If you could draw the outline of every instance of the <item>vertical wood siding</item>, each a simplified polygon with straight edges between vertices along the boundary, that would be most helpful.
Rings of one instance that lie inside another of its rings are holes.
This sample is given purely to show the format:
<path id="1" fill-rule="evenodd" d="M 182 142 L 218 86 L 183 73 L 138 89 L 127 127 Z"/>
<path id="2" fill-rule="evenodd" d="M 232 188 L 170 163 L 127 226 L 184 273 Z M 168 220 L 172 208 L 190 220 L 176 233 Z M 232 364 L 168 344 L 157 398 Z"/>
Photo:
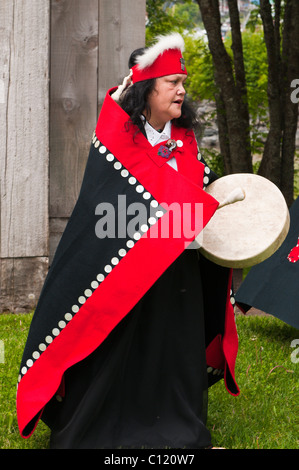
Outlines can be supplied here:
<path id="1" fill-rule="evenodd" d="M 15 305 L 30 306 L 38 294 L 48 266 L 48 175 L 49 153 L 49 27 L 50 9 L 47 1 L 33 0 L 1 0 L 0 5 L 0 52 L 0 77 L 2 81 L 2 97 L 0 105 L 0 230 L 0 299 L 2 310 L 13 309 Z"/>
<path id="2" fill-rule="evenodd" d="M 145 44 L 145 0 L 1 0 L 0 5 L 0 237 L 0 310 L 23 311 L 34 307 L 55 250 L 78 196 L 89 150 L 91 138 L 106 91 L 110 88 L 119 84 L 128 72 L 127 61 L 132 50 Z"/>

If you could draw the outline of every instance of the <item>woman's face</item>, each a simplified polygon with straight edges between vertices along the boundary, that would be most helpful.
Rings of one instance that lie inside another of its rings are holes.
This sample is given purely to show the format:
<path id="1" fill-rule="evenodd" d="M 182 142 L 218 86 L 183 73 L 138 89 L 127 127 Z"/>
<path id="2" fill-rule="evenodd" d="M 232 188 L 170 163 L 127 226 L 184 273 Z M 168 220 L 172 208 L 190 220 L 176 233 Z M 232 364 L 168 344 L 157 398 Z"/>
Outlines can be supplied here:
<path id="1" fill-rule="evenodd" d="M 181 116 L 181 110 L 184 99 L 186 93 L 184 87 L 185 82 L 188 77 L 184 74 L 175 74 L 173 75 L 169 75 L 162 77 L 156 79 L 155 87 L 148 97 L 148 103 L 150 107 L 151 113 L 149 121 L 152 126 L 157 129 L 163 129 L 165 125 L 168 121 Z"/>

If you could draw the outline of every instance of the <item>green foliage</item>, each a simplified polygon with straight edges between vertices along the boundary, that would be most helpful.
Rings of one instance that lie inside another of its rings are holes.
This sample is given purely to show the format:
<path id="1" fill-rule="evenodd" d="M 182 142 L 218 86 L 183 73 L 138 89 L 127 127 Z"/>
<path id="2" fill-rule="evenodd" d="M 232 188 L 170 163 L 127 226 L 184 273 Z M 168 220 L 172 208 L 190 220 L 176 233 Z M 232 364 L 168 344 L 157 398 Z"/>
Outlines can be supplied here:
<path id="1" fill-rule="evenodd" d="M 148 19 L 146 27 L 146 44 L 149 45 L 153 42 L 154 38 L 158 35 L 165 34 L 175 31 L 182 33 L 189 31 L 189 32 L 199 28 L 203 29 L 203 25 L 199 8 L 196 0 L 187 0 L 183 1 L 179 0 L 170 1 L 164 0 L 148 0 L 146 1 Z"/>
<path id="2" fill-rule="evenodd" d="M 251 10 L 249 18 L 246 25 L 246 28 L 253 33 L 254 33 L 257 27 L 262 26 L 262 21 L 260 15 L 260 11 L 259 7 L 258 7 Z"/>
<path id="3" fill-rule="evenodd" d="M 224 171 L 224 165 L 222 157 L 220 153 L 215 149 L 210 149 L 202 147 L 199 147 L 199 150 L 204 160 L 213 171 L 219 177 L 224 176 L 225 172 Z"/>
<path id="4" fill-rule="evenodd" d="M 193 101 L 205 100 L 214 101 L 216 89 L 214 82 L 214 72 L 212 58 L 207 44 L 203 38 L 195 38 L 190 35 L 185 35 L 185 50 L 184 57 L 186 61 L 186 65 L 188 72 L 188 77 L 186 87 L 186 91 Z"/>
<path id="5" fill-rule="evenodd" d="M 146 27 L 146 45 L 151 45 L 151 44 L 157 35 L 167 34 L 173 31 L 184 32 L 182 31 L 191 27 L 190 17 L 185 11 L 184 15 L 176 15 L 175 10 L 178 5 L 179 9 L 181 6 L 180 2 L 176 1 L 154 0 L 147 0 L 146 4 L 148 19 Z M 190 0 L 185 3 L 190 4 Z"/>
<path id="6" fill-rule="evenodd" d="M 172 17 L 183 22 L 185 29 L 192 30 L 199 27 L 203 27 L 201 16 L 198 4 L 196 1 L 189 0 L 180 2 L 180 1 L 171 2 L 174 4 L 168 13 L 172 15 Z"/>

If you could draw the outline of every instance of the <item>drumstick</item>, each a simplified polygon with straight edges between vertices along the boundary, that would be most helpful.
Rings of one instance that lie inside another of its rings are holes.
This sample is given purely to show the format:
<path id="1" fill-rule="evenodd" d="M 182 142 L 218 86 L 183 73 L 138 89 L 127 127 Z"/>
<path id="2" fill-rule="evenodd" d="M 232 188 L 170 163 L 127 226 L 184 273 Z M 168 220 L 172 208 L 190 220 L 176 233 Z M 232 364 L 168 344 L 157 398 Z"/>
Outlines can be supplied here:
<path id="1" fill-rule="evenodd" d="M 219 205 L 217 209 L 221 208 L 226 205 L 234 203 L 245 199 L 245 193 L 243 189 L 239 187 L 240 188 L 235 188 Z"/>

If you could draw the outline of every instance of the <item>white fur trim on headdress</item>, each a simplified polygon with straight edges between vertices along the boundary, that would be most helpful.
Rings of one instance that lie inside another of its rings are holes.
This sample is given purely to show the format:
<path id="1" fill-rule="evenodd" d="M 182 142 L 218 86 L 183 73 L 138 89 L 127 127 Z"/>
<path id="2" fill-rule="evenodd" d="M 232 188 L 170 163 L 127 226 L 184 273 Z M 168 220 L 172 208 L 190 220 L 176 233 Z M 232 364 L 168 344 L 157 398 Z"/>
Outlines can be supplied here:
<path id="1" fill-rule="evenodd" d="M 180 49 L 183 54 L 183 52 L 185 47 L 184 43 L 184 39 L 182 37 L 179 33 L 171 33 L 173 34 L 158 36 L 158 42 L 152 46 L 148 48 L 144 54 L 137 57 L 136 62 L 139 66 L 140 69 L 144 69 L 152 65 L 158 57 L 161 54 L 165 51 L 171 49 Z"/>

